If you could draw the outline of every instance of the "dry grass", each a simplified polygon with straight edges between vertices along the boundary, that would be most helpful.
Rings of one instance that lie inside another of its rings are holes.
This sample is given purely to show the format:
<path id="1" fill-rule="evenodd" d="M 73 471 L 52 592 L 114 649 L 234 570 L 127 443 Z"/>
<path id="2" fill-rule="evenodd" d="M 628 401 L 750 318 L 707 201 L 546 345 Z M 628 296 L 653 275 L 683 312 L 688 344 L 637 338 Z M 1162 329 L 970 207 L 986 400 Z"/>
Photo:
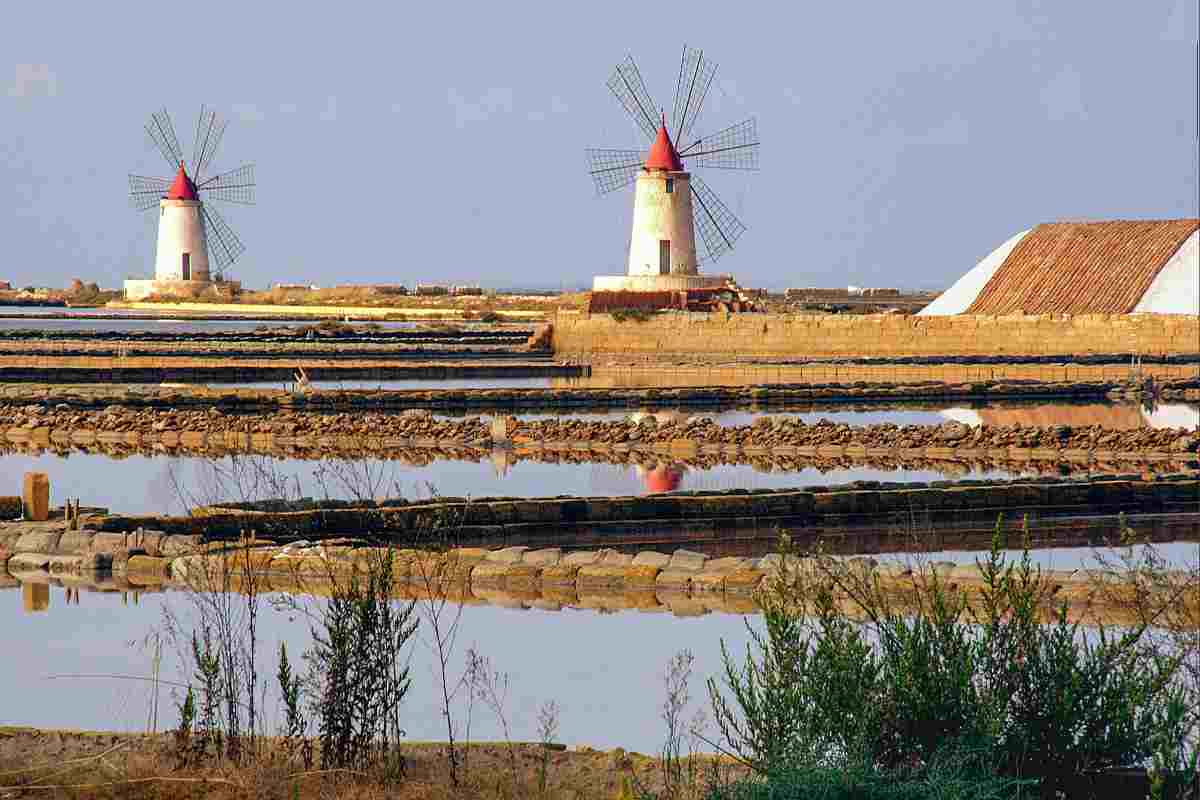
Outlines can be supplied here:
<path id="1" fill-rule="evenodd" d="M 538 798 L 548 800 L 618 797 L 626 784 L 637 784 L 655 792 L 661 789 L 660 761 L 640 754 L 554 747 L 547 752 L 540 744 L 514 744 L 515 760 L 506 743 L 469 744 L 463 785 L 452 787 L 447 779 L 445 745 L 437 743 L 415 743 L 403 746 L 407 762 L 405 778 L 388 783 L 370 774 L 307 769 L 286 759 L 281 752 L 262 751 L 243 767 L 220 763 L 181 767 L 175 757 L 171 735 L 107 734 L 0 728 L 0 796 L 180 800 L 185 798 L 310 800 L 335 796 L 341 798 L 422 800 Z M 540 768 L 546 755 L 546 787 L 540 784 Z M 707 766 L 718 763 L 704 758 Z"/>
<path id="2" fill-rule="evenodd" d="M 332 306 L 374 308 L 394 308 L 401 311 L 406 310 L 434 309 L 470 311 L 476 314 L 519 310 L 528 311 L 544 311 L 557 308 L 580 308 L 582 294 L 569 294 L 542 296 L 518 295 L 466 296 L 462 297 L 401 295 L 368 286 L 317 289 L 313 290 L 278 288 L 259 291 L 243 291 L 230 302 L 242 305 L 311 306 Z M 203 301 L 210 298 L 150 297 L 147 302 L 173 303 Z"/>

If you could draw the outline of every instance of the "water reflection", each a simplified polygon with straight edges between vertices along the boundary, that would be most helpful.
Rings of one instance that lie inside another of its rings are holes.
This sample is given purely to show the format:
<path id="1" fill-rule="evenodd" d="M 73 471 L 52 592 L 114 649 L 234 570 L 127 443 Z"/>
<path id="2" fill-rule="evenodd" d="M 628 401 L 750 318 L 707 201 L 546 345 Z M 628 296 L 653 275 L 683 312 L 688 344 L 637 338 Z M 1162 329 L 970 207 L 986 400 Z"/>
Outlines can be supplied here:
<path id="1" fill-rule="evenodd" d="M 648 489 L 644 467 L 624 464 L 588 463 L 547 463 L 518 459 L 511 453 L 492 451 L 491 456 L 480 461 L 441 460 L 418 466 L 390 460 L 326 458 L 315 462 L 261 455 L 206 457 L 132 455 L 119 459 L 93 453 L 0 455 L 0 473 L 9 477 L 10 488 L 0 486 L 0 492 L 17 492 L 16 480 L 25 472 L 38 471 L 49 474 L 52 505 L 66 497 L 79 498 L 83 505 L 105 507 L 121 513 L 182 513 L 186 507 L 219 501 L 260 499 L 268 486 L 276 489 L 270 496 L 291 496 L 345 498 L 354 496 L 344 479 L 352 472 L 358 484 L 373 487 L 368 496 L 427 497 L 433 489 L 445 496 L 538 497 L 561 495 L 596 496 L 640 495 Z M 949 473 L 931 469 L 897 470 L 863 467 L 764 472 L 748 464 L 722 464 L 711 468 L 682 470 L 672 490 L 705 490 L 791 488 L 807 485 L 839 485 L 859 480 L 925 482 L 946 479 Z M 954 476 L 983 479 L 1009 477 L 1014 473 L 997 470 L 979 470 L 959 465 Z"/>
<path id="2" fill-rule="evenodd" d="M 669 658 L 684 647 L 697 656 L 698 681 L 718 672 L 722 638 L 735 653 L 743 649 L 747 636 L 742 616 L 734 614 L 612 614 L 597 610 L 552 611 L 518 606 L 467 606 L 463 608 L 452 671 L 459 675 L 469 646 L 490 657 L 498 670 L 509 675 L 512 739 L 537 742 L 536 710 L 552 699 L 562 707 L 560 740 L 567 744 L 625 748 L 650 753 L 660 745 L 661 672 Z M 0 684 L 6 688 L 4 715 L 6 724 L 79 729 L 143 731 L 153 686 L 101 676 L 149 676 L 152 656 L 143 642 L 161 626 L 166 609 L 188 621 L 192 603 L 184 592 L 143 595 L 139 604 L 124 605 L 119 594 L 86 592 L 82 605 L 64 603 L 65 588 L 43 584 L 36 590 L 51 611 L 30 615 L 2 611 L 7 649 L 22 657 L 0 659 Z M 444 740 L 445 729 L 435 685 L 435 661 L 420 630 L 411 655 L 413 683 L 405 705 L 405 728 L 411 740 Z M 259 619 L 261 652 L 269 658 L 285 642 L 290 653 L 302 653 L 312 642 L 305 622 L 264 605 Z M 186 679 L 190 672 L 169 648 L 164 652 L 163 681 Z M 504 733 L 481 713 L 475 717 L 472 736 L 479 740 L 499 740 Z M 0 591 L 0 609 L 14 609 L 16 590 Z M 160 708 L 171 707 L 180 699 L 164 689 L 159 699 Z M 175 723 L 175 719 L 161 719 L 160 729 Z M 56 677 L 85 673 L 97 678 Z M 274 708 L 275 696 L 268 696 L 268 707 Z"/>

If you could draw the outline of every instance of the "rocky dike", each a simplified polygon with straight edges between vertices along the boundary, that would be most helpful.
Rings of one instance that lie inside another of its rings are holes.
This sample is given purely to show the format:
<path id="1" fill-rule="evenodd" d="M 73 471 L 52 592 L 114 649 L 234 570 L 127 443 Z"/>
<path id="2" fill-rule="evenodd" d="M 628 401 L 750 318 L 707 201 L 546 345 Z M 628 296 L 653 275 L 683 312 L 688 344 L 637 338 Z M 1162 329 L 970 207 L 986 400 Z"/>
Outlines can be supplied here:
<path id="1" fill-rule="evenodd" d="M 258 590 L 327 596 L 337 583 L 365 570 L 371 558 L 392 557 L 394 592 L 401 597 L 443 596 L 468 604 L 497 604 L 516 608 L 634 610 L 690 616 L 711 613 L 757 613 L 756 593 L 782 569 L 813 570 L 815 560 L 764 554 L 770 543 L 760 543 L 756 554 L 731 555 L 663 545 L 654 550 L 634 545 L 578 547 L 492 544 L 480 547 L 457 546 L 437 551 L 403 548 L 381 549 L 377 540 L 342 536 L 272 541 L 248 534 L 230 542 L 212 542 L 197 534 L 172 534 L 143 528 L 124 532 L 66 530 L 61 522 L 0 524 L 0 588 L 7 580 L 27 590 L 29 610 L 43 610 L 50 599 L 35 588 L 50 583 L 93 591 L 140 592 L 228 587 L 241 592 L 252 573 Z M 976 599 L 984 584 L 978 568 L 915 556 L 905 561 L 881 561 L 861 554 L 844 562 L 847 568 L 874 572 L 882 588 L 901 598 L 912 594 L 915 581 L 935 574 Z M 1056 586 L 1052 602 L 1042 612 L 1051 615 L 1064 600 L 1073 619 L 1120 621 L 1123 609 L 1105 589 L 1106 574 L 1095 569 L 1043 573 Z M 1060 533 L 1055 545 L 1068 543 Z"/>
<path id="2" fill-rule="evenodd" d="M 761 456 L 776 458 L 799 456 L 956 459 L 1012 459 L 1054 461 L 1195 461 L 1200 450 L 1200 433 L 1182 428 L 1107 429 L 1099 425 L 1078 426 L 968 425 L 952 421 L 939 425 L 899 425 L 888 423 L 858 426 L 824 420 L 811 424 L 789 416 L 762 416 L 749 426 L 723 426 L 703 414 L 663 422 L 650 415 L 637 419 L 438 417 L 425 408 L 399 412 L 280 409 L 271 414 L 225 411 L 215 405 L 203 410 L 110 405 L 102 409 L 79 408 L 66 404 L 8 404 L 0 405 L 0 437 L 11 445 L 127 445 L 152 449 L 159 445 L 200 450 L 311 452 L 375 452 L 427 448 L 486 452 L 501 446 L 527 458 L 533 453 L 569 453 L 587 462 L 604 453 L 643 453 L 678 456 L 681 461 L 712 455 L 718 463 L 737 463 Z"/>

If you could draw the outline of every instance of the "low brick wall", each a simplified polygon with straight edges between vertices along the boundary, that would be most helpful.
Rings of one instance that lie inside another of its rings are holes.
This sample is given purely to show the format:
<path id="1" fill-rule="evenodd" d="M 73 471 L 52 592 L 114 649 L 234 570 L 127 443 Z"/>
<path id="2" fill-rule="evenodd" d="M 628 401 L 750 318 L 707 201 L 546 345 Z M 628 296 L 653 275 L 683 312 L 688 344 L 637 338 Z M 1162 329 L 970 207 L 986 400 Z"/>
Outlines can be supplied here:
<path id="1" fill-rule="evenodd" d="M 926 317 L 897 315 L 801 315 L 662 313 L 643 321 L 614 319 L 612 315 L 560 312 L 553 319 L 553 351 L 564 357 L 591 357 L 610 356 L 656 358 L 715 356 L 724 359 L 845 357 L 964 356 L 1104 354 L 1196 354 L 1200 349 L 1200 317 L 1187 315 L 1109 315 L 967 316 Z"/>

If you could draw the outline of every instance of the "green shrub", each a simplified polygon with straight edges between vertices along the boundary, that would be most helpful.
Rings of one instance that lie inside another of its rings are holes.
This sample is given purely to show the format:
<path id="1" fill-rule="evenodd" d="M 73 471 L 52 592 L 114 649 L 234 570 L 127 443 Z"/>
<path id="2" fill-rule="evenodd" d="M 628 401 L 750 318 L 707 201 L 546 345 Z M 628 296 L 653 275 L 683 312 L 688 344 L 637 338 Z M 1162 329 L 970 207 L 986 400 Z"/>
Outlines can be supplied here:
<path id="1" fill-rule="evenodd" d="M 1158 763 L 1180 765 L 1194 733 L 1194 693 L 1178 671 L 1181 656 L 1148 644 L 1153 615 L 1144 615 L 1145 623 L 1115 632 L 1102 625 L 1087 630 L 1068 620 L 1066 605 L 1053 602 L 1054 587 L 1031 565 L 1028 552 L 1016 563 L 1000 553 L 999 525 L 990 554 L 978 563 L 985 583 L 980 602 L 969 603 L 966 592 L 940 578 L 934 570 L 915 570 L 913 596 L 900 600 L 872 568 L 822 556 L 800 560 L 785 551 L 781 571 L 760 596 L 766 632 L 751 629 L 751 642 L 740 664 L 723 646 L 724 674 L 720 683 L 710 680 L 709 689 L 722 747 L 767 778 L 767 787 L 842 773 L 880 782 L 880 792 L 904 785 L 893 780 L 900 770 L 924 781 L 929 765 L 947 764 L 947 753 L 980 753 L 982 771 L 1037 785 L 1031 796 L 1053 797 L 1083 773 Z M 914 797 L 955 795 L 837 793 L 813 797 Z M 1049 622 L 1042 622 L 1046 608 L 1056 609 Z M 747 796 L 808 797 L 786 793 Z"/>
<path id="2" fill-rule="evenodd" d="M 917 769 L 879 770 L 871 765 L 851 762 L 834 767 L 800 767 L 788 769 L 763 779 L 741 781 L 725 787 L 713 788 L 708 800 L 1001 800 L 1013 797 L 1020 787 L 1016 782 L 998 777 L 986 766 L 968 755 L 946 753 L 933 763 Z"/>

